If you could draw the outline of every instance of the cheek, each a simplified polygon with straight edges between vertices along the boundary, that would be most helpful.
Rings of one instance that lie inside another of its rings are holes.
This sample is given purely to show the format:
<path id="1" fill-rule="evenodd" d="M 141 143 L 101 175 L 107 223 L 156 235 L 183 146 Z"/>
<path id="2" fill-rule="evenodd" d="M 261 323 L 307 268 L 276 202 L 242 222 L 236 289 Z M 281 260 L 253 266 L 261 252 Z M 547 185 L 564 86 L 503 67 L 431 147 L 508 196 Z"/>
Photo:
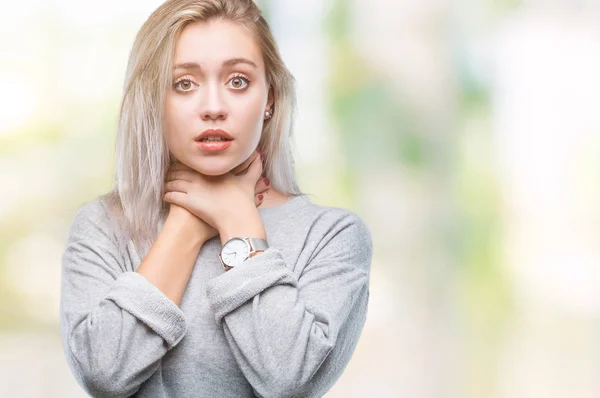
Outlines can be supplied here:
<path id="1" fill-rule="evenodd" d="M 188 129 L 189 119 L 188 115 L 189 111 L 185 103 L 176 99 L 167 99 L 165 106 L 165 138 L 170 145 L 176 143 L 177 138 L 185 134 Z"/>
<path id="2" fill-rule="evenodd" d="M 262 98 L 256 98 L 251 101 L 247 101 L 240 107 L 241 111 L 240 115 L 240 119 L 243 123 L 243 127 L 247 134 L 254 136 L 256 134 L 260 135 L 262 129 L 263 123 L 263 113 L 262 111 L 263 107 Z"/>

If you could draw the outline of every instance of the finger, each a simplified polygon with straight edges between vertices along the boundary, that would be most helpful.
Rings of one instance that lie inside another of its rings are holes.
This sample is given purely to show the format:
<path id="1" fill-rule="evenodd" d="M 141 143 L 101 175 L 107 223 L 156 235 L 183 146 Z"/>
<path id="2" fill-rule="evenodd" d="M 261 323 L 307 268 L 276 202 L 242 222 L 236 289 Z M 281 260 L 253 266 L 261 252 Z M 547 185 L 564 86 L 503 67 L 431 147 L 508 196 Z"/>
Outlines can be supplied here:
<path id="1" fill-rule="evenodd" d="M 238 175 L 243 175 L 246 173 L 249 166 L 260 154 L 259 154 L 258 150 L 255 150 L 250 156 L 248 159 L 238 166 L 232 170 L 231 171 L 233 174 Z"/>
<path id="2" fill-rule="evenodd" d="M 187 202 L 188 198 L 189 198 L 187 194 L 180 192 L 168 192 L 163 195 L 163 200 L 166 202 L 170 203 L 175 204 L 182 207 L 187 208 Z"/>
<path id="3" fill-rule="evenodd" d="M 179 180 L 173 180 L 166 183 L 165 183 L 164 187 L 164 191 L 167 192 L 176 192 L 187 193 L 188 185 L 189 184 L 187 181 Z"/>
<path id="4" fill-rule="evenodd" d="M 260 206 L 264 200 L 264 196 L 262 194 L 259 194 L 255 195 L 255 203 L 256 207 Z"/>
<path id="5" fill-rule="evenodd" d="M 267 178 L 260 178 L 256 184 L 255 189 L 255 194 L 257 194 L 265 192 L 270 188 L 270 180 Z"/>

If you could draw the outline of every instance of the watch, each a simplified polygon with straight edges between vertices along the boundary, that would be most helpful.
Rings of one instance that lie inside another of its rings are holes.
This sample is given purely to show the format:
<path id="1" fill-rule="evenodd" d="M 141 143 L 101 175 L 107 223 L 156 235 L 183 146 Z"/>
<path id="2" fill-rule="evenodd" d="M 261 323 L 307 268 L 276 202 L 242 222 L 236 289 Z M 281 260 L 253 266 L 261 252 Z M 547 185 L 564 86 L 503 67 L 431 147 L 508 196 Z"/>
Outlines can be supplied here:
<path id="1" fill-rule="evenodd" d="M 243 263 L 244 261 L 258 253 L 267 250 L 269 246 L 267 241 L 259 238 L 239 237 L 233 237 L 224 244 L 218 256 L 226 272 L 227 271 Z"/>

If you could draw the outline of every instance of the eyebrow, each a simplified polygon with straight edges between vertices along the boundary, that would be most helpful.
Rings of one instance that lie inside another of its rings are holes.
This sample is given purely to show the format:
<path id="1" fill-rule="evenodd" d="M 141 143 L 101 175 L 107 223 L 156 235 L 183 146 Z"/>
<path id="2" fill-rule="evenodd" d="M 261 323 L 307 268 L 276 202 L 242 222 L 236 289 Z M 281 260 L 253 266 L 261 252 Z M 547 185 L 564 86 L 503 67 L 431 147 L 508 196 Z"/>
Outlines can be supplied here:
<path id="1" fill-rule="evenodd" d="M 242 63 L 247 64 L 257 69 L 257 65 L 253 62 L 247 59 L 243 58 L 234 58 L 224 61 L 222 65 L 223 67 L 227 67 Z M 184 62 L 186 63 L 181 63 L 174 66 L 173 70 L 181 69 L 194 70 L 202 70 L 201 66 L 197 63 L 193 62 Z"/>

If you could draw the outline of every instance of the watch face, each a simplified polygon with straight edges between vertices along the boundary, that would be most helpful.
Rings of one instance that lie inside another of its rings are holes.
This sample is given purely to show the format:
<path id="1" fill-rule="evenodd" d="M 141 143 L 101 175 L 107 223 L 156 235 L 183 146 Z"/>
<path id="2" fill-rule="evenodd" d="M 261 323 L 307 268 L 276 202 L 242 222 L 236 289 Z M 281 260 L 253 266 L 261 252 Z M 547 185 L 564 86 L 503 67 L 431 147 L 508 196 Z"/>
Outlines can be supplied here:
<path id="1" fill-rule="evenodd" d="M 223 261 L 226 265 L 230 267 L 234 267 L 242 263 L 247 257 L 249 253 L 249 247 L 245 240 L 238 238 L 233 238 L 227 242 L 223 247 L 221 253 L 221 257 Z"/>

